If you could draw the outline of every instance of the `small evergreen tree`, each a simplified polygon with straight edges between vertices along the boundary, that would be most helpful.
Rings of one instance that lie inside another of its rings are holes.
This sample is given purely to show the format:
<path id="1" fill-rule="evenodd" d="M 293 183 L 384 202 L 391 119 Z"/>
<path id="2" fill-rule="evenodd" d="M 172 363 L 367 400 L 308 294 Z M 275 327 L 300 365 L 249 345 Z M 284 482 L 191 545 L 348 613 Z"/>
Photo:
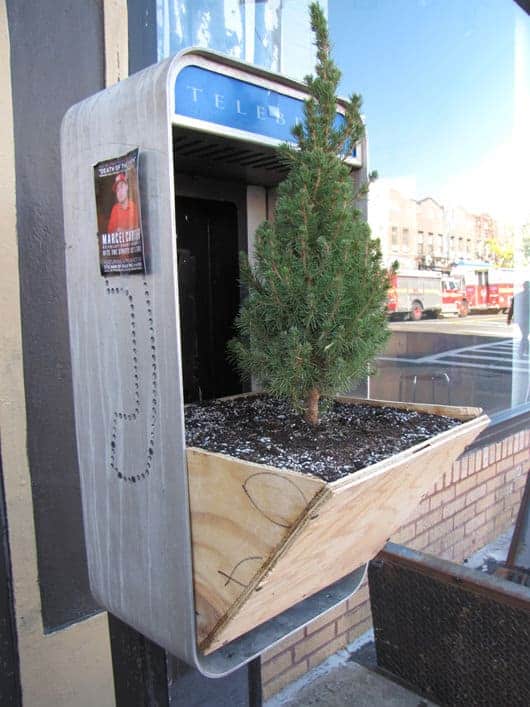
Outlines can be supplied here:
<path id="1" fill-rule="evenodd" d="M 298 146 L 282 145 L 278 152 L 290 171 L 279 187 L 274 222 L 264 221 L 256 232 L 255 263 L 250 265 L 245 253 L 241 255 L 241 278 L 249 290 L 236 321 L 237 337 L 229 342 L 229 353 L 242 374 L 255 374 L 269 394 L 290 399 L 312 426 L 319 422 L 319 401 L 345 390 L 357 379 L 368 374 L 371 362 L 388 337 L 385 310 L 389 278 L 382 266 L 379 242 L 372 239 L 369 228 L 353 205 L 361 193 L 354 191 L 349 168 L 344 160 L 349 149 L 361 139 L 364 129 L 360 113 L 361 97 L 353 94 L 347 105 L 345 119 L 339 127 L 336 123 L 336 92 L 341 73 L 331 59 L 326 19 L 319 5 L 314 2 L 310 8 L 312 29 L 316 37 L 317 55 L 316 77 L 306 76 L 309 95 L 304 108 L 304 122 L 291 129 Z"/>

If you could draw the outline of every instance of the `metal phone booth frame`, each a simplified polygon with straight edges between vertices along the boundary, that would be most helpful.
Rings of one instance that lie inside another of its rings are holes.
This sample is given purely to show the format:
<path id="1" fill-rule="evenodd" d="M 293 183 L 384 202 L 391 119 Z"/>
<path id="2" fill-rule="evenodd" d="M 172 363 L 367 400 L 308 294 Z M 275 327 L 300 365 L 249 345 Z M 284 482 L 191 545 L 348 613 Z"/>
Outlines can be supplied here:
<path id="1" fill-rule="evenodd" d="M 364 567 L 207 656 L 197 650 L 184 422 L 178 297 L 175 201 L 175 154 L 185 169 L 187 155 L 193 172 L 205 157 L 207 166 L 221 178 L 230 163 L 231 176 L 250 185 L 269 185 L 279 182 L 274 148 L 289 137 L 294 114 L 301 116 L 306 90 L 302 84 L 207 51 L 192 49 L 144 70 L 70 108 L 63 121 L 61 139 L 67 282 L 77 440 L 90 585 L 95 598 L 111 613 L 208 677 L 221 677 L 259 655 L 264 650 L 342 601 L 358 587 L 364 575 Z M 146 263 L 145 272 L 102 276 L 100 272 L 93 167 L 98 163 L 121 155 L 139 148 L 139 182 Z M 366 176 L 362 144 L 349 159 L 358 181 Z"/>

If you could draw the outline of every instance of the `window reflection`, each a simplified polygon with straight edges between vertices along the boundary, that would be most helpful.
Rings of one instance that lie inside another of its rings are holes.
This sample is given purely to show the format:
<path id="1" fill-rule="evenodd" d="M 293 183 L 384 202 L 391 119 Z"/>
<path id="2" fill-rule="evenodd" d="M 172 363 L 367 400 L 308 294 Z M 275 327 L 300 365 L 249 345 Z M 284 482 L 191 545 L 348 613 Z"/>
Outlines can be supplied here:
<path id="1" fill-rule="evenodd" d="M 524 327 L 530 315 L 522 297 L 523 283 L 530 279 L 530 200 L 527 189 L 530 146 L 530 18 L 513 0 L 387 0 L 353 3 L 329 0 L 329 18 L 338 64 L 343 68 L 342 93 L 361 92 L 368 127 L 370 168 L 376 168 L 381 177 L 370 189 L 369 219 L 374 235 L 380 238 L 387 265 L 397 258 L 400 268 L 392 295 L 392 337 L 368 386 L 373 397 L 446 403 L 446 387 L 429 384 L 433 376 L 447 375 L 452 403 L 481 406 L 491 413 L 529 402 L 530 394 L 526 335 L 508 309 L 514 293 Z M 430 273 L 429 289 L 419 275 Z M 436 299 L 442 314 L 435 319 Z M 358 28 L 352 43 L 350 27 Z M 410 381 L 418 381 L 413 391 Z"/>

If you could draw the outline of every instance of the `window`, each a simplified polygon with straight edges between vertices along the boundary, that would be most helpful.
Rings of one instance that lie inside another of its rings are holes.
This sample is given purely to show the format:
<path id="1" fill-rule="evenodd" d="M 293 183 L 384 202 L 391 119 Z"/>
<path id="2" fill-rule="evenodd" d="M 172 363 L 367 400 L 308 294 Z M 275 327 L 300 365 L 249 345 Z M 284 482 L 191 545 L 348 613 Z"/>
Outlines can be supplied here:
<path id="1" fill-rule="evenodd" d="M 409 230 L 408 228 L 404 228 L 402 234 L 402 243 L 403 251 L 408 252 L 409 248 Z"/>
<path id="2" fill-rule="evenodd" d="M 398 238 L 398 229 L 396 226 L 392 226 L 391 229 L 391 240 L 392 250 L 397 251 L 399 243 Z"/>
<path id="3" fill-rule="evenodd" d="M 381 360 L 378 374 L 370 379 L 370 395 L 384 399 L 398 398 L 400 377 L 413 371 L 448 373 L 452 403 L 479 406 L 492 415 L 525 406 L 530 410 L 530 359 L 521 355 L 521 330 L 517 324 L 506 326 L 506 298 L 501 305 L 499 295 L 511 297 L 530 276 L 530 201 L 528 197 L 527 156 L 530 152 L 530 107 L 528 78 L 530 74 L 530 17 L 514 0 L 470 0 L 466 2 L 404 2 L 350 3 L 328 0 L 331 35 L 338 63 L 343 71 L 342 94 L 361 93 L 369 138 L 369 162 L 400 208 L 393 212 L 388 228 L 388 261 L 397 258 L 402 269 L 423 268 L 444 272 L 446 293 L 469 299 L 469 315 L 459 319 L 424 319 L 411 327 L 393 321 L 389 356 Z M 431 387 L 417 385 L 416 398 L 424 402 L 447 403 L 447 391 L 436 388 L 434 401 Z M 350 34 L 351 25 L 377 28 L 377 33 L 359 31 L 353 45 Z M 407 357 L 394 355 L 402 338 L 406 338 Z M 397 97 L 410 97 L 399 101 L 399 121 L 395 120 Z M 406 44 L 392 41 L 396 35 L 408 37 Z M 481 115 L 480 129 L 470 129 Z M 414 256 L 413 263 L 406 250 L 407 243 Z M 430 351 L 424 351 L 428 331 Z M 401 233 L 401 252 L 396 234 Z M 409 387 L 403 396 L 412 395 Z"/>

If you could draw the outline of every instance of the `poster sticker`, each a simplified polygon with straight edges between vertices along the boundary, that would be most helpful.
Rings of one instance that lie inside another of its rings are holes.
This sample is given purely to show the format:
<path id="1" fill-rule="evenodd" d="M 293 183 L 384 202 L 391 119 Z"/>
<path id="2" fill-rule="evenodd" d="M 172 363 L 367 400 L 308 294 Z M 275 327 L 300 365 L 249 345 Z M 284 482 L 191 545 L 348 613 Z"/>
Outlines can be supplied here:
<path id="1" fill-rule="evenodd" d="M 101 162 L 94 166 L 94 174 L 98 232 L 100 270 L 102 275 L 125 273 L 145 273 L 145 260 L 140 208 L 140 198 L 138 176 L 138 148 L 122 156 Z"/>

